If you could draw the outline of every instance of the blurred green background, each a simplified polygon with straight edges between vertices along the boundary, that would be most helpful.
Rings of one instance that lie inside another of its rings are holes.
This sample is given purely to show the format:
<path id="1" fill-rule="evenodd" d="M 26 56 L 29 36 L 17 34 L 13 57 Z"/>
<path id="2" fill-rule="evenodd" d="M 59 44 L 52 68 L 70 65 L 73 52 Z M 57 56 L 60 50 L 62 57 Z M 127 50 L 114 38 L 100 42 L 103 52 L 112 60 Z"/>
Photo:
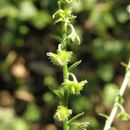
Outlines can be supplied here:
<path id="1" fill-rule="evenodd" d="M 60 35 L 60 25 L 53 25 L 52 15 L 57 9 L 57 0 L 0 0 L 0 130 L 61 130 L 62 126 L 61 123 L 56 123 L 53 119 L 53 115 L 58 104 L 58 100 L 52 92 L 47 87 L 57 88 L 62 82 L 62 69 L 52 66 L 46 55 L 46 53 L 50 51 L 55 52 L 58 44 L 59 43 L 52 38 L 51 39 L 50 34 L 56 34 Z M 84 111 L 86 115 L 80 120 L 85 120 L 90 122 L 89 130 L 101 130 L 103 127 L 105 119 L 99 116 L 99 113 L 109 114 L 112 106 L 114 97 L 118 93 L 118 89 L 121 85 L 126 70 L 120 64 L 121 60 L 127 63 L 130 55 L 130 5 L 129 0 L 79 0 L 79 2 L 74 0 L 73 4 L 73 11 L 77 18 L 73 23 L 81 39 L 82 43 L 79 47 L 70 47 L 74 52 L 73 62 L 81 59 L 82 63 L 74 71 L 79 80 L 79 81 L 87 79 L 88 83 L 82 93 L 82 96 L 71 96 L 69 100 L 69 108 L 73 108 L 73 115 Z M 130 122 L 122 122 L 116 119 L 114 123 L 118 130 L 130 130 Z M 127 89 L 124 97 L 125 99 L 125 107 L 127 112 L 130 113 L 130 90 Z M 71 130 L 76 130 L 76 128 L 71 128 Z"/>

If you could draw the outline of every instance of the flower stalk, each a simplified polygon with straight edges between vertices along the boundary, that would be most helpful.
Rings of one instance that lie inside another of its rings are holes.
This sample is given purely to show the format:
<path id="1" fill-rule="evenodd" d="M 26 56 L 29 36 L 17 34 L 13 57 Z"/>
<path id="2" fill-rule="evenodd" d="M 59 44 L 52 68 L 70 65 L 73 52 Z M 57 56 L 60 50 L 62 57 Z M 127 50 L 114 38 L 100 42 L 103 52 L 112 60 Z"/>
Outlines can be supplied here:
<path id="1" fill-rule="evenodd" d="M 120 105 L 117 104 L 121 104 L 119 102 L 119 97 L 117 96 L 115 100 L 115 102 L 112 109 L 110 114 L 105 123 L 104 130 L 110 130 L 111 128 L 111 126 L 115 117 L 118 110 L 119 107 L 120 109 Z M 122 97 L 127 87 L 128 83 L 128 82 L 130 79 L 130 60 L 129 58 L 129 62 L 126 69 L 126 73 L 122 84 L 120 90 L 119 95 L 120 93 L 121 98 Z"/>
<path id="2" fill-rule="evenodd" d="M 61 43 L 58 46 L 57 53 L 54 53 L 50 52 L 46 54 L 54 65 L 62 67 L 63 71 L 63 82 L 61 85 L 63 91 L 61 93 L 61 89 L 57 90 L 52 90 L 59 98 L 60 102 L 58 106 L 55 114 L 54 117 L 56 121 L 61 121 L 63 124 L 63 130 L 68 130 L 70 129 L 70 125 L 76 125 L 81 130 L 85 130 L 88 124 L 88 122 L 75 122 L 83 113 L 70 118 L 71 113 L 72 115 L 72 110 L 68 108 L 68 99 L 70 94 L 76 95 L 80 95 L 81 90 L 82 92 L 83 87 L 87 82 L 86 80 L 79 82 L 78 81 L 76 77 L 71 71 L 73 69 L 78 66 L 81 62 L 81 61 L 76 62 L 74 63 L 70 66 L 68 66 L 68 63 L 71 62 L 72 54 L 72 52 L 71 51 L 67 51 L 67 47 L 69 44 L 76 45 L 80 45 L 80 39 L 76 32 L 74 27 L 71 23 L 71 20 L 75 18 L 76 17 L 72 15 L 72 8 L 70 7 L 73 0 L 58 0 L 58 7 L 59 9 L 53 14 L 54 23 L 61 23 L 61 30 L 62 30 L 60 38 L 59 36 L 54 36 L 59 39 L 61 40 L 57 40 Z M 72 81 L 69 80 L 69 76 L 72 76 Z M 70 122 L 74 121 L 73 122 L 73 123 Z M 70 34 L 68 33 L 71 32 Z M 68 30 L 69 28 L 69 32 Z"/>

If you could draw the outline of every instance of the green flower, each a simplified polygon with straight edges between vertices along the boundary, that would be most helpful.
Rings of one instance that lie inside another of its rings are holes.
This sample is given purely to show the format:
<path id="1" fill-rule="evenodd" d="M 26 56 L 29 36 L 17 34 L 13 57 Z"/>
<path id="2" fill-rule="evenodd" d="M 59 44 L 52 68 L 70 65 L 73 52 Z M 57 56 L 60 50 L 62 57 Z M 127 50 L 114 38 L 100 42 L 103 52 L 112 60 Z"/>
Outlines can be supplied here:
<path id="1" fill-rule="evenodd" d="M 71 81 L 67 79 L 63 84 L 66 88 L 69 93 L 79 95 L 81 90 L 83 89 L 83 86 L 88 82 L 85 80 L 80 82 L 76 81 Z"/>
<path id="2" fill-rule="evenodd" d="M 66 10 L 68 9 L 64 10 L 60 9 L 53 15 L 53 18 L 55 22 L 56 23 L 60 22 L 64 22 L 69 23 L 70 18 L 71 19 L 74 19 L 76 17 L 71 14 L 71 10 Z"/>
<path id="3" fill-rule="evenodd" d="M 126 121 L 130 120 L 130 115 L 125 112 L 126 111 L 122 111 L 118 114 L 118 118 L 121 120 Z"/>
<path id="4" fill-rule="evenodd" d="M 48 55 L 54 65 L 60 66 L 64 66 L 65 65 L 69 62 L 70 62 L 72 54 L 72 52 L 63 50 L 59 50 L 58 49 L 57 54 L 55 54 L 51 52 L 47 53 L 47 57 Z"/>
<path id="5" fill-rule="evenodd" d="M 67 39 L 70 40 L 70 43 L 78 45 L 80 45 L 80 39 L 75 30 L 72 24 L 69 24 L 70 29 L 71 27 L 71 32 L 68 36 Z"/>
<path id="6" fill-rule="evenodd" d="M 81 130 L 86 130 L 86 128 L 89 124 L 89 122 L 73 122 L 75 123 L 71 123 L 76 126 Z"/>
<path id="7" fill-rule="evenodd" d="M 54 116 L 55 120 L 62 121 L 63 121 L 67 120 L 70 115 L 72 114 L 72 110 L 62 106 L 58 106 L 57 110 Z"/>

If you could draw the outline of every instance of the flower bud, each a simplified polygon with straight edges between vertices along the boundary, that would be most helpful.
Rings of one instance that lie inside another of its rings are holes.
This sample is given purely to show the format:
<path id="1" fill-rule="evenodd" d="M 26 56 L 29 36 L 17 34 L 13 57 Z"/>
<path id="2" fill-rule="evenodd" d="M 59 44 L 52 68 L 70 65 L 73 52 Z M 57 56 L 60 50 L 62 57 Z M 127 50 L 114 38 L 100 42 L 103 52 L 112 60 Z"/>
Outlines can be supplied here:
<path id="1" fill-rule="evenodd" d="M 72 114 L 72 110 L 62 106 L 58 106 L 58 107 L 54 116 L 55 119 L 59 121 L 63 121 L 67 120 L 70 115 Z"/>

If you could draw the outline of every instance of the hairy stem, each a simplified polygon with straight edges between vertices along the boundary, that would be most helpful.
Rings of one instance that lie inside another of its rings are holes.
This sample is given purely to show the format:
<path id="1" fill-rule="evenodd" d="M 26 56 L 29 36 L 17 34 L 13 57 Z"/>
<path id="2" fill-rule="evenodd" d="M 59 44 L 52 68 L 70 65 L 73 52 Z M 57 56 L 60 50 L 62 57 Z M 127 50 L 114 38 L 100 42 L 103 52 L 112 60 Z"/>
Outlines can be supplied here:
<path id="1" fill-rule="evenodd" d="M 118 109 L 118 105 L 116 105 L 118 98 L 119 97 L 116 97 L 114 105 L 110 114 L 107 120 L 106 121 L 104 128 L 104 130 L 109 130 L 109 128 L 110 128 L 115 117 Z M 122 97 L 124 93 L 128 84 L 129 78 L 127 74 L 127 71 L 130 67 L 130 58 L 129 61 L 126 72 L 123 82 L 120 89 L 120 94 Z"/>

